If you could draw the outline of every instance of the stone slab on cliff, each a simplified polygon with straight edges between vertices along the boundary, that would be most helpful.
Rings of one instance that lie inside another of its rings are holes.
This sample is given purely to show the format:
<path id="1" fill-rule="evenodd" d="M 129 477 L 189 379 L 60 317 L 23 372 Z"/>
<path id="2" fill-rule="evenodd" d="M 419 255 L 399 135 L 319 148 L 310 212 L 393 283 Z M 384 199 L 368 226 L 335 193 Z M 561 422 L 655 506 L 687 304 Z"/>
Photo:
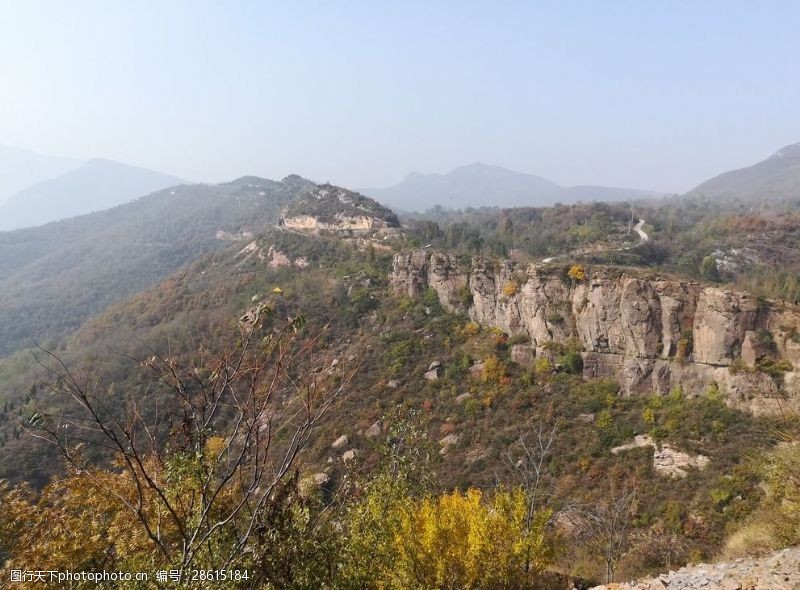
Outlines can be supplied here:
<path id="1" fill-rule="evenodd" d="M 757 301 L 750 295 L 708 287 L 700 291 L 694 321 L 694 362 L 716 365 L 730 365 L 735 358 L 739 358 L 746 333 L 756 328 L 756 319 L 759 309 Z"/>

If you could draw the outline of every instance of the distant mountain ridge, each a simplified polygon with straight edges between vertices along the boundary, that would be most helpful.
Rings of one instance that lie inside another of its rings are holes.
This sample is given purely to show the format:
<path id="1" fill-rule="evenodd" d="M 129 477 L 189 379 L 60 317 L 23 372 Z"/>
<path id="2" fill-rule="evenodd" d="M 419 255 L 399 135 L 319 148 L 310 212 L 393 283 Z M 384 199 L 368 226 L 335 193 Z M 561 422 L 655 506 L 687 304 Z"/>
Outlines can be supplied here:
<path id="1" fill-rule="evenodd" d="M 477 163 L 456 168 L 447 174 L 432 174 L 410 173 L 401 183 L 385 188 L 368 188 L 361 191 L 390 207 L 408 211 L 423 211 L 437 205 L 453 209 L 485 207 L 547 206 L 558 202 L 595 201 L 614 201 L 657 197 L 663 194 L 658 192 L 612 187 L 590 186 L 579 186 L 563 187 L 541 176 L 514 171 L 498 166 Z"/>
<path id="2" fill-rule="evenodd" d="M 185 182 L 177 177 L 104 159 L 93 159 L 76 168 L 28 187 L 11 196 L 0 209 L 0 231 L 36 226 L 55 221 L 110 208 L 147 194 Z"/>
<path id="3" fill-rule="evenodd" d="M 750 166 L 725 172 L 705 181 L 685 194 L 689 197 L 705 197 L 710 199 L 731 201 L 740 200 L 752 202 L 800 200 L 800 142 L 782 148 L 766 159 Z"/>
<path id="4" fill-rule="evenodd" d="M 84 164 L 81 160 L 43 155 L 29 150 L 13 146 L 0 145 L 0 206 L 16 193 L 38 183 L 63 174 Z"/>

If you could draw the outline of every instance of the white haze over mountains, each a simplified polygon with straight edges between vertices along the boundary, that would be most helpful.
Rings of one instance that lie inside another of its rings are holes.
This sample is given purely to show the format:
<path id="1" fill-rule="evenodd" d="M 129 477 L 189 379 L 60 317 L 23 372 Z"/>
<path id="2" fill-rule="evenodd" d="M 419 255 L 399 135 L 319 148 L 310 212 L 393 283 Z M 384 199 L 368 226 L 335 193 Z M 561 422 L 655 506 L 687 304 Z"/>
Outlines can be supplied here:
<path id="1" fill-rule="evenodd" d="M 437 205 L 447 208 L 488 207 L 548 206 L 557 203 L 632 200 L 667 196 L 663 193 L 632 189 L 596 186 L 576 186 L 562 187 L 540 176 L 520 173 L 499 167 L 477 163 L 457 168 L 447 174 L 409 174 L 402 182 L 387 188 L 363 189 L 364 193 L 393 208 L 408 211 L 424 211 Z M 769 202 L 800 202 L 800 142 L 782 148 L 763 160 L 752 165 L 724 172 L 700 184 L 686 193 L 686 197 L 705 198 L 717 201 L 736 201 L 748 203 Z"/>
<path id="2" fill-rule="evenodd" d="M 558 202 L 567 203 L 582 201 L 615 201 L 656 197 L 664 194 L 656 192 L 623 188 L 595 186 L 577 186 L 563 187 L 543 177 L 514 171 L 498 166 L 476 163 L 471 165 L 459 167 L 446 174 L 429 174 L 411 173 L 401 182 L 391 187 L 361 189 L 365 194 L 378 200 L 389 207 L 407 211 L 424 211 L 437 205 L 450 209 L 489 207 L 549 206 Z"/>
<path id="3" fill-rule="evenodd" d="M 18 148 L 0 146 L 0 231 L 34 226 L 110 208 L 165 188 L 184 183 L 180 178 L 103 159 L 86 161 L 46 156 Z M 594 186 L 561 186 L 543 177 L 479 163 L 456 168 L 447 174 L 410 174 L 398 184 L 384 188 L 360 189 L 363 193 L 398 211 L 424 211 L 438 205 L 446 208 L 544 206 L 562 203 L 632 200 L 661 197 L 665 193 L 625 188 Z M 695 187 L 686 196 L 726 200 L 800 200 L 800 144 L 793 144 L 780 150 L 765 160 L 748 167 L 723 173 Z"/>
<path id="4" fill-rule="evenodd" d="M 60 175 L 76 168 L 84 163 L 80 160 L 42 155 L 31 151 L 16 147 L 0 145 L 0 206 L 4 203 L 14 194 L 35 184 Z"/>
<path id="5" fill-rule="evenodd" d="M 800 143 L 795 143 L 784 147 L 765 159 L 753 165 L 723 173 L 702 183 L 686 194 L 691 197 L 704 197 L 717 200 L 750 200 L 787 201 L 800 199 Z"/>
<path id="6" fill-rule="evenodd" d="M 0 152 L 0 169 L 4 172 L 0 185 L 0 231 L 36 226 L 51 222 L 113 207 L 158 190 L 185 182 L 180 178 L 103 159 L 94 159 L 87 162 L 44 156 L 16 148 L 3 148 Z"/>
<path id="7" fill-rule="evenodd" d="M 84 161 L 46 156 L 18 148 L 1 148 L 0 157 L 0 231 L 30 227 L 113 207 L 161 189 L 183 183 L 180 178 L 103 159 Z M 540 176 L 518 172 L 497 166 L 478 163 L 457 168 L 448 174 L 409 174 L 404 181 L 392 187 L 361 190 L 389 207 L 402 211 L 425 210 L 437 204 L 447 208 L 539 206 L 580 201 L 614 201 L 658 196 L 659 193 L 629 189 L 591 186 L 563 187 Z"/>

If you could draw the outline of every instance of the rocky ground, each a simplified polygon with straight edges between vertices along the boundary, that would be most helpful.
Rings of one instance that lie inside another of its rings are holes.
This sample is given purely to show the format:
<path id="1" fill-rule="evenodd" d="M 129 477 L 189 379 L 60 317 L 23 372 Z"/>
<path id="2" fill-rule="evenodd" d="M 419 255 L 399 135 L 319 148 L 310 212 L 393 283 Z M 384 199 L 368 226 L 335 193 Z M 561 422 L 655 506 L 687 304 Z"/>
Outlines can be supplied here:
<path id="1" fill-rule="evenodd" d="M 692 590 L 696 589 L 711 590 L 800 590 L 800 548 L 791 548 L 779 551 L 763 558 L 739 559 L 729 562 L 690 566 L 652 578 L 634 582 L 598 586 L 593 590 Z"/>

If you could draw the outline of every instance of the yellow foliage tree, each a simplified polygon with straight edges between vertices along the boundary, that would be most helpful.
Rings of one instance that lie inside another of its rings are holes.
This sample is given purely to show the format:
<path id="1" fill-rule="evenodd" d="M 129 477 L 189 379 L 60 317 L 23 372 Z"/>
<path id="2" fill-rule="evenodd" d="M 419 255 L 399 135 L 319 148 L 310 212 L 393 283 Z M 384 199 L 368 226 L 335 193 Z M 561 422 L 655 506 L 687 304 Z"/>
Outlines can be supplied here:
<path id="1" fill-rule="evenodd" d="M 0 481 L 0 557 L 14 554 L 24 546 L 23 532 L 28 523 L 32 521 L 35 509 L 28 500 L 32 493 L 25 485 L 13 488 L 4 481 Z M 1 560 L 0 562 L 0 575 L 4 574 Z M 2 579 L 9 579 L 5 575 Z"/>
<path id="2" fill-rule="evenodd" d="M 527 498 L 522 491 L 498 491 L 489 502 L 485 502 L 479 490 L 471 489 L 464 493 L 458 491 L 423 500 L 411 510 L 403 513 L 400 520 L 400 528 L 395 540 L 397 557 L 393 575 L 396 588 L 486 588 L 519 587 L 530 583 L 551 560 L 551 551 L 545 533 L 545 526 L 550 514 L 545 511 L 537 512 L 530 527 L 527 522 Z"/>
<path id="3" fill-rule="evenodd" d="M 567 274 L 569 278 L 575 281 L 581 281 L 586 280 L 587 276 L 585 269 L 582 265 L 578 264 L 573 264 L 570 268 Z"/>
<path id="4" fill-rule="evenodd" d="M 46 487 L 35 501 L 24 498 L 19 489 L 12 491 L 3 500 L 4 508 L 14 513 L 17 525 L 13 531 L 16 536 L 16 551 L 10 551 L 10 560 L 4 565 L 9 569 L 26 569 L 33 564 L 40 570 L 92 570 L 105 566 L 130 567 L 147 564 L 157 553 L 155 546 L 146 535 L 134 513 L 126 508 L 126 503 L 136 505 L 135 492 L 132 480 L 122 473 L 94 469 L 57 479 Z M 150 513 L 157 508 L 149 497 L 141 505 L 142 513 Z M 166 538 L 173 534 L 168 525 L 161 533 Z"/>
<path id="5" fill-rule="evenodd" d="M 473 321 L 472 321 L 465 324 L 463 331 L 464 335 L 468 337 L 472 337 L 476 335 L 480 332 L 481 328 L 479 324 Z"/>
<path id="6" fill-rule="evenodd" d="M 394 570 L 396 563 L 395 547 L 396 541 L 395 536 L 399 530 L 402 517 L 413 508 L 413 499 L 408 493 L 405 478 L 396 474 L 391 475 L 383 474 L 368 484 L 364 497 L 353 505 L 347 513 L 348 539 L 344 549 L 339 585 L 344 588 L 373 588 L 377 590 L 388 590 L 396 588 Z"/>
<path id="7" fill-rule="evenodd" d="M 507 297 L 512 297 L 516 295 L 519 290 L 519 286 L 517 282 L 513 280 L 511 280 L 504 285 L 503 290 L 503 294 Z"/>
<path id="8" fill-rule="evenodd" d="M 485 359 L 482 372 L 482 380 L 488 383 L 500 383 L 506 375 L 506 367 L 504 363 L 495 356 L 490 356 L 489 358 Z"/>
<path id="9" fill-rule="evenodd" d="M 181 362 L 155 355 L 143 364 L 157 387 L 174 396 L 183 411 L 183 427 L 174 429 L 162 445 L 155 440 L 156 425 L 145 422 L 146 413 L 134 402 L 116 417 L 103 406 L 113 390 L 75 377 L 54 357 L 59 378 L 53 392 L 63 399 L 64 411 L 34 414 L 30 421 L 31 432 L 57 446 L 70 471 L 35 494 L 24 487 L 10 488 L 0 482 L 0 578 L 7 579 L 3 569 L 90 570 L 152 571 L 157 568 L 182 570 L 215 568 L 255 571 L 281 588 L 286 563 L 293 563 L 292 576 L 297 577 L 297 562 L 314 563 L 294 556 L 309 551 L 310 530 L 303 512 L 307 506 L 296 491 L 295 467 L 313 431 L 341 392 L 348 386 L 353 373 L 343 368 L 328 380 L 308 379 L 295 363 L 316 349 L 317 337 L 304 334 L 302 316 L 275 324 L 265 307 L 241 331 L 234 344 L 216 354 L 206 351 L 197 362 Z M 92 462 L 90 449 L 96 445 L 114 462 L 111 467 Z M 97 436 L 82 440 L 71 433 L 89 431 Z M 284 564 L 276 562 L 277 555 L 285 556 Z"/>

